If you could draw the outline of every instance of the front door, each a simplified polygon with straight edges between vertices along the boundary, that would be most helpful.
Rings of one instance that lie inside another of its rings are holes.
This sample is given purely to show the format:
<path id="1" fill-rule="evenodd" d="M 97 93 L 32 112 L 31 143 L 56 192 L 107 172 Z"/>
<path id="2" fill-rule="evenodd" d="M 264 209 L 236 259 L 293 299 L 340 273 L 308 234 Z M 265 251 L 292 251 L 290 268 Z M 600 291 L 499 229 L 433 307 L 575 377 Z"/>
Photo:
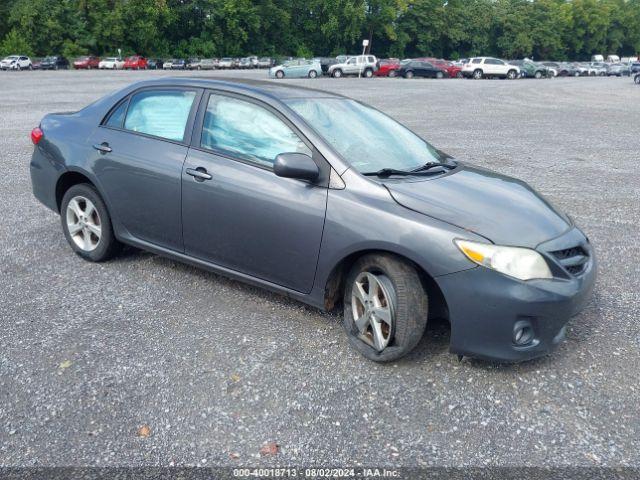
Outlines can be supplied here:
<path id="1" fill-rule="evenodd" d="M 96 130 L 89 140 L 93 147 L 93 169 L 108 200 L 114 218 L 125 230 L 122 234 L 163 247 L 178 251 L 183 251 L 181 223 L 181 175 L 188 148 L 185 142 L 190 121 L 193 117 L 200 91 L 196 90 L 168 88 L 155 88 L 141 91 L 126 99 L 116 107 L 105 122 Z"/>
<path id="2" fill-rule="evenodd" d="M 317 163 L 325 162 L 312 152 L 312 146 L 282 117 L 267 106 L 244 97 L 212 93 L 206 103 L 201 135 L 189 153 L 183 169 L 183 230 L 186 253 L 200 259 L 304 293 L 311 291 L 313 285 L 324 224 L 327 198 L 327 183 L 313 184 L 303 181 L 278 177 L 273 173 L 273 164 L 278 153 L 299 152 L 313 156 Z"/>

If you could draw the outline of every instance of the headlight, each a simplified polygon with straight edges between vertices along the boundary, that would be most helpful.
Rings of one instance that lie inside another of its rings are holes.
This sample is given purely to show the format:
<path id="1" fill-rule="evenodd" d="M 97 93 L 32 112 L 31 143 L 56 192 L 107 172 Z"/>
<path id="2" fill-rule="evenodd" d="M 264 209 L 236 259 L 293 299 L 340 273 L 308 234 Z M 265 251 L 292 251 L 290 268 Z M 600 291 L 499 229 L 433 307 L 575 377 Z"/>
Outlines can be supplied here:
<path id="1" fill-rule="evenodd" d="M 521 280 L 540 279 L 545 279 L 552 278 L 553 276 L 544 258 L 537 252 L 531 249 L 526 248 L 499 246 L 491 244 L 480 243 L 463 240 L 455 240 L 456 244 L 466 257 L 475 263 Z"/>

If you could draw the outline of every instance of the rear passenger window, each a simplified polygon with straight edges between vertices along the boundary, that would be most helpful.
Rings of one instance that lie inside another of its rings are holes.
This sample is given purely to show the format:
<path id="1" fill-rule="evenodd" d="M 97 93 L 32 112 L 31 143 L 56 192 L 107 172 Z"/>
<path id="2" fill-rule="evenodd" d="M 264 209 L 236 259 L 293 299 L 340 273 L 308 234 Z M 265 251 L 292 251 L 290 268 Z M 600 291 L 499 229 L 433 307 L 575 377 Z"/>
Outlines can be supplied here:
<path id="1" fill-rule="evenodd" d="M 193 103 L 197 93 L 193 91 L 167 90 L 151 90 L 136 94 L 131 98 L 124 125 L 125 129 L 176 141 L 184 141 L 186 127 Z"/>
<path id="2" fill-rule="evenodd" d="M 478 64 L 482 62 L 482 59 L 478 58 L 476 58 L 472 60 L 472 63 L 477 64 Z"/>
<path id="3" fill-rule="evenodd" d="M 281 153 L 304 153 L 311 156 L 312 152 L 291 128 L 274 114 L 262 107 L 253 103 L 226 96 L 212 94 L 210 96 L 204 120 L 201 143 L 203 148 L 221 151 L 235 157 L 272 168 L 276 157 Z"/>
<path id="4" fill-rule="evenodd" d="M 110 115 L 108 119 L 105 123 L 106 126 L 114 128 L 122 128 L 122 126 L 128 103 L 128 101 L 123 101 Z"/>

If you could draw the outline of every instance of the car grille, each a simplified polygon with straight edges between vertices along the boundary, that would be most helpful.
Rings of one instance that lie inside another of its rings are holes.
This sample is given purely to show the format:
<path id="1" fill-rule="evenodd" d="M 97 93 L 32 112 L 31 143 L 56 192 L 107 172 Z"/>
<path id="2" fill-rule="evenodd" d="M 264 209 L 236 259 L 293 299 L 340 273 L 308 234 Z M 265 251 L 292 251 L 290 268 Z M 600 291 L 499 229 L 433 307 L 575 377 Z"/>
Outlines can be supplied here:
<path id="1" fill-rule="evenodd" d="M 569 274 L 576 276 L 583 273 L 589 261 L 589 254 L 583 247 L 579 246 L 569 248 L 551 252 L 551 253 L 565 269 Z"/>

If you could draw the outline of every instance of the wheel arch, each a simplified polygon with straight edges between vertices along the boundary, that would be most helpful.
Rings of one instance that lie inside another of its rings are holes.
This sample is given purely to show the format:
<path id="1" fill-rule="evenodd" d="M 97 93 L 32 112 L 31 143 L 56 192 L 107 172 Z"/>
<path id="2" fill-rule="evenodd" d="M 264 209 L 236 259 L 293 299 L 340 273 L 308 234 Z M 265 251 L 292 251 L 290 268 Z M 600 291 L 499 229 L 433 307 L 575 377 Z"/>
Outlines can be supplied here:
<path id="1" fill-rule="evenodd" d="M 385 254 L 395 256 L 412 264 L 416 269 L 422 282 L 422 286 L 429 298 L 429 318 L 448 318 L 448 308 L 446 300 L 440 288 L 435 280 L 425 269 L 412 259 L 404 255 L 391 250 L 383 249 L 362 249 L 351 253 L 345 256 L 338 261 L 331 270 L 325 282 L 324 297 L 324 306 L 327 311 L 332 311 L 337 309 L 342 303 L 342 295 L 345 280 L 351 268 L 358 259 L 366 255 L 373 254 Z"/>
<path id="2" fill-rule="evenodd" d="M 55 199 L 58 212 L 60 212 L 62 201 L 65 194 L 72 186 L 83 183 L 89 184 L 96 189 L 106 204 L 106 200 L 103 195 L 98 186 L 86 173 L 74 170 L 67 170 L 57 180 L 55 188 Z"/>

